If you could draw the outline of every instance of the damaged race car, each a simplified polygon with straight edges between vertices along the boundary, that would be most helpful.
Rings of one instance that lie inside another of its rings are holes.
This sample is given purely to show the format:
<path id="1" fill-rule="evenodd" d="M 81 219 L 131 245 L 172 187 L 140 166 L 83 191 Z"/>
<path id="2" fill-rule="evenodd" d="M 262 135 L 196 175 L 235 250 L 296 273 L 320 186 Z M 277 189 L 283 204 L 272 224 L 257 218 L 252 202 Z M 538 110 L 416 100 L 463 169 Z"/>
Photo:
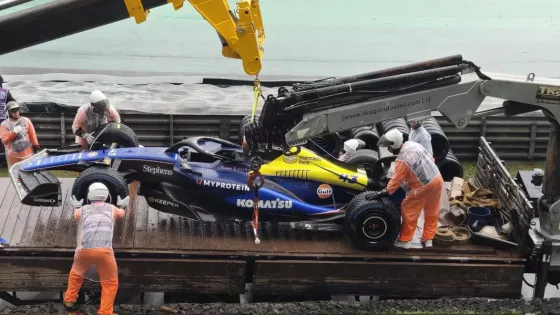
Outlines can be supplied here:
<path id="1" fill-rule="evenodd" d="M 223 139 L 210 137 L 188 137 L 168 147 L 141 147 L 133 131 L 124 124 L 110 123 L 99 128 L 94 133 L 96 140 L 89 151 L 83 152 L 79 146 L 74 146 L 43 150 L 27 160 L 16 164 L 8 171 L 23 204 L 35 206 L 60 206 L 63 200 L 59 180 L 48 171 L 53 170 L 80 171 L 70 192 L 79 200 L 86 199 L 88 186 L 94 182 L 103 182 L 110 190 L 110 202 L 115 204 L 118 196 L 125 198 L 128 194 L 128 185 L 134 181 L 141 182 L 138 194 L 143 196 L 151 208 L 195 220 L 210 222 L 247 222 L 253 219 L 255 194 L 248 185 L 250 162 L 241 145 Z M 394 157 L 379 159 L 376 151 L 359 150 L 344 163 L 329 155 L 321 155 L 305 147 L 298 147 L 286 152 L 276 152 L 263 157 L 260 173 L 264 176 L 263 186 L 258 190 L 258 221 L 282 225 L 296 229 L 330 231 L 344 231 L 357 249 L 380 250 L 390 247 L 399 234 L 401 221 L 398 202 L 376 193 L 387 183 L 386 173 Z"/>

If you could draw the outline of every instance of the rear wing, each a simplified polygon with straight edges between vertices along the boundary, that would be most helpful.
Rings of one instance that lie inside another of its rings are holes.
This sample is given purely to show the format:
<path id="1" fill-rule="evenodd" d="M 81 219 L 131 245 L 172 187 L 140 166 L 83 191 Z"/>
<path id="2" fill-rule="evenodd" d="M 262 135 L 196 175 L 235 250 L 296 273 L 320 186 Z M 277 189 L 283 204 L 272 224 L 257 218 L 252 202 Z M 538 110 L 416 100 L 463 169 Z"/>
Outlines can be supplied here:
<path id="1" fill-rule="evenodd" d="M 34 206 L 60 206 L 62 202 L 62 196 L 60 182 L 55 176 L 44 170 L 31 172 L 20 170 L 23 166 L 40 160 L 49 156 L 47 148 L 27 159 L 14 164 L 9 170 L 9 175 L 13 185 L 22 204 Z"/>

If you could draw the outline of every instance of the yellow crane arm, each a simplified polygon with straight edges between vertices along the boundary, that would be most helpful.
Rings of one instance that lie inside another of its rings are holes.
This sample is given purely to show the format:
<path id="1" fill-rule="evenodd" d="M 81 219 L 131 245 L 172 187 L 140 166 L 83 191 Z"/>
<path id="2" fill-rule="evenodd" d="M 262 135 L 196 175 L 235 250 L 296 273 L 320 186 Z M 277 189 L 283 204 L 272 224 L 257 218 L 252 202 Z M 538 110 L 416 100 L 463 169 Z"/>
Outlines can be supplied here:
<path id="1" fill-rule="evenodd" d="M 259 0 L 239 0 L 236 5 L 236 15 L 232 12 L 226 0 L 188 0 L 190 3 L 217 32 L 222 43 L 222 56 L 229 58 L 241 59 L 243 64 L 244 71 L 249 75 L 258 75 L 262 67 L 262 58 L 264 47 L 265 32 L 260 9 Z M 128 11 L 129 15 L 134 18 L 137 24 L 142 23 L 146 20 L 150 10 L 144 10 L 143 5 L 141 0 L 124 0 Z M 168 3 L 172 3 L 175 10 L 181 9 L 184 4 L 184 0 L 167 0 Z"/>

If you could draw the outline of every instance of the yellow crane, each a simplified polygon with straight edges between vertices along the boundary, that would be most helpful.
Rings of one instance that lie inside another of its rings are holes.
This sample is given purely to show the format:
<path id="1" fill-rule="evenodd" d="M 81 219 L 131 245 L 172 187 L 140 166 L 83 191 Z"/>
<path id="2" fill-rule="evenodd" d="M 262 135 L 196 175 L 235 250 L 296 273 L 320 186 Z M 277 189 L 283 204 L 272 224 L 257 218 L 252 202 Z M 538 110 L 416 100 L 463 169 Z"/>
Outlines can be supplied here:
<path id="1" fill-rule="evenodd" d="M 258 0 L 239 0 L 236 5 L 237 9 L 234 15 L 230 9 L 227 0 L 187 0 L 218 33 L 223 46 L 222 49 L 222 55 L 227 58 L 241 59 L 243 64 L 244 71 L 249 75 L 258 75 L 262 67 L 262 56 L 264 48 L 265 33 Z M 143 8 L 142 0 L 124 0 L 130 16 L 133 17 L 138 24 L 145 22 L 150 11 Z M 177 10 L 181 9 L 184 4 L 185 0 L 167 0 Z"/>
<path id="2" fill-rule="evenodd" d="M 8 53 L 118 21 L 133 17 L 138 24 L 146 21 L 151 9 L 164 5 L 171 4 L 176 11 L 184 6 L 185 0 L 57 0 L 12 13 L 0 17 L 0 38 L 10 39 L 4 41 L 0 48 L 0 55 Z M 265 36 L 263 21 L 261 16 L 259 0 L 239 0 L 236 4 L 235 13 L 230 9 L 227 0 L 187 0 L 199 13 L 218 33 L 222 46 L 222 56 L 229 58 L 241 59 L 246 74 L 257 76 L 261 70 Z"/>

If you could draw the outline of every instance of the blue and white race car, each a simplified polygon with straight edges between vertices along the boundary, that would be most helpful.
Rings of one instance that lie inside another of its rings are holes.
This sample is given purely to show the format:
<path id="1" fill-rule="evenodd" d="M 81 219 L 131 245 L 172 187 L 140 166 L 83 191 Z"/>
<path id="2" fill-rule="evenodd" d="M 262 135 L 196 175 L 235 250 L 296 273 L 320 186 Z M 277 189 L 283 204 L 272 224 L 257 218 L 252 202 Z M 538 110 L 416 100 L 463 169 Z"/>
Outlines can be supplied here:
<path id="1" fill-rule="evenodd" d="M 345 163 L 328 156 L 322 156 L 304 147 L 265 156 L 259 172 L 265 177 L 256 200 L 254 190 L 248 185 L 249 161 L 241 145 L 217 138 L 207 137 L 193 137 L 182 140 L 169 147 L 139 147 L 137 138 L 130 128 L 122 124 L 108 124 L 96 133 L 97 141 L 89 150 L 84 152 L 78 146 L 43 150 L 29 159 L 14 165 L 9 171 L 22 203 L 37 206 L 59 206 L 63 200 L 59 180 L 48 171 L 53 170 L 63 170 L 80 172 L 73 185 L 71 192 L 77 200 L 86 199 L 88 186 L 94 182 L 103 182 L 110 190 L 110 202 L 116 203 L 117 195 L 124 199 L 128 194 L 128 185 L 135 180 L 141 182 L 138 194 L 145 197 L 150 207 L 161 211 L 204 222 L 243 221 L 253 220 L 255 202 L 258 206 L 259 220 L 308 230 L 345 231 L 357 248 L 379 250 L 391 246 L 399 233 L 401 222 L 398 202 L 381 195 L 377 191 L 387 179 L 383 176 L 392 160 L 378 160 L 376 151 L 360 150 Z"/>

